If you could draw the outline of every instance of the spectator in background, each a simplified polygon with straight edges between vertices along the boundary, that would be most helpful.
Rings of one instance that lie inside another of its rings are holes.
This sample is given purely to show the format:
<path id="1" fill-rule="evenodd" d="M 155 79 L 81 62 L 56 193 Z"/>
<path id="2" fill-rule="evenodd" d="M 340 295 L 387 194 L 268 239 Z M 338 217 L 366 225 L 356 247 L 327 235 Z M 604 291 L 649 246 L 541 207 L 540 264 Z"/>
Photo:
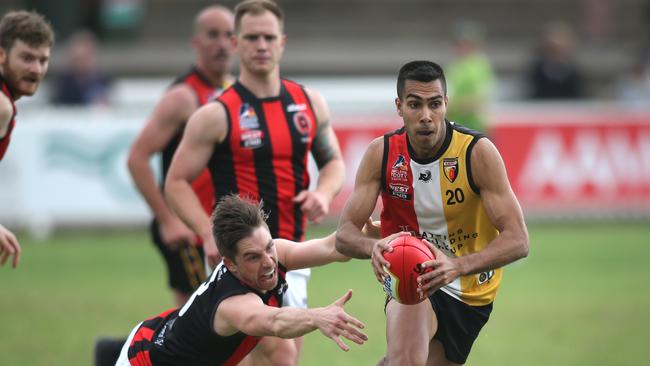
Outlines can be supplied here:
<path id="1" fill-rule="evenodd" d="M 646 51 L 642 56 L 638 58 L 632 66 L 630 70 L 626 73 L 618 80 L 616 88 L 616 99 L 627 107 L 638 108 L 650 108 L 650 52 Z"/>
<path id="2" fill-rule="evenodd" d="M 485 109 L 494 88 L 494 74 L 491 63 L 481 49 L 484 33 L 480 26 L 473 22 L 462 22 L 455 28 L 453 40 L 453 51 L 455 58 L 448 67 L 449 97 L 449 107 L 448 118 L 471 129 L 479 131 L 487 131 L 487 117 L 485 113 Z"/>
<path id="3" fill-rule="evenodd" d="M 547 26 L 544 33 L 541 47 L 528 72 L 528 82 L 530 89 L 530 99 L 574 99 L 583 97 L 583 81 L 580 69 L 574 57 L 574 36 L 572 30 L 564 23 L 555 23 Z"/>
<path id="4" fill-rule="evenodd" d="M 98 69 L 96 56 L 97 50 L 97 41 L 94 35 L 85 29 L 76 33 L 70 37 L 67 48 L 67 69 L 63 71 L 55 81 L 52 93 L 52 103 L 60 105 L 76 105 L 83 106 L 108 104 L 109 100 L 109 90 L 110 82 L 108 76 Z"/>

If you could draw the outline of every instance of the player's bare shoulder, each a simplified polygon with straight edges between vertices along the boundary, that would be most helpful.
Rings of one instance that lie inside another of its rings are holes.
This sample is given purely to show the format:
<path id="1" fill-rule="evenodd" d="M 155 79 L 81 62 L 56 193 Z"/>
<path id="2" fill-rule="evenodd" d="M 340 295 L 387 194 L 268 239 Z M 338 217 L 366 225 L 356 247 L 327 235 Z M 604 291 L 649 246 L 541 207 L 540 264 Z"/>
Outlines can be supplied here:
<path id="1" fill-rule="evenodd" d="M 384 138 L 382 136 L 374 139 L 368 146 L 357 171 L 357 181 L 362 180 L 379 180 L 381 175 L 382 165 L 384 150 Z"/>
<path id="2" fill-rule="evenodd" d="M 494 183 L 496 179 L 507 179 L 505 171 L 505 165 L 501 156 L 497 148 L 492 141 L 487 138 L 482 138 L 477 141 L 472 150 L 470 159 L 471 165 L 471 171 L 472 177 L 479 189 L 483 188 Z"/>
<path id="3" fill-rule="evenodd" d="M 325 99 L 320 92 L 314 89 L 309 88 L 305 88 L 305 92 L 307 95 L 311 103 L 315 113 L 318 125 L 319 124 L 325 123 L 329 124 L 330 117 L 330 113 L 329 108 Z"/>
<path id="4" fill-rule="evenodd" d="M 159 108 L 163 108 L 176 116 L 176 119 L 186 122 L 194 111 L 199 107 L 199 103 L 195 93 L 189 85 L 185 84 L 178 84 L 173 86 L 166 91 L 158 104 Z"/>
<path id="5" fill-rule="evenodd" d="M 214 143 L 221 143 L 226 138 L 228 131 L 228 116 L 224 105 L 218 102 L 210 102 L 198 108 L 191 116 L 188 122 L 186 132 L 203 139 L 207 139 Z"/>
<path id="6" fill-rule="evenodd" d="M 365 163 L 369 163 L 373 165 L 380 166 L 382 162 L 384 151 L 384 137 L 382 136 L 376 138 L 369 144 L 365 153 L 362 161 Z"/>

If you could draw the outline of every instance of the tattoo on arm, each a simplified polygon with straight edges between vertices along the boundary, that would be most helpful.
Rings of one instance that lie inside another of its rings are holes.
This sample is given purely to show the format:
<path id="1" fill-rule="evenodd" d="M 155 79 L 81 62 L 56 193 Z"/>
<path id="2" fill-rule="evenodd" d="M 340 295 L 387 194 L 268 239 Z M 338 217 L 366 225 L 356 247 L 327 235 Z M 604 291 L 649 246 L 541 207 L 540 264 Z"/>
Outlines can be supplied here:
<path id="1" fill-rule="evenodd" d="M 317 129 L 311 149 L 312 154 L 317 165 L 319 169 L 326 165 L 327 163 L 335 157 L 335 152 L 330 143 L 328 133 L 329 121 L 324 121 L 319 124 Z"/>

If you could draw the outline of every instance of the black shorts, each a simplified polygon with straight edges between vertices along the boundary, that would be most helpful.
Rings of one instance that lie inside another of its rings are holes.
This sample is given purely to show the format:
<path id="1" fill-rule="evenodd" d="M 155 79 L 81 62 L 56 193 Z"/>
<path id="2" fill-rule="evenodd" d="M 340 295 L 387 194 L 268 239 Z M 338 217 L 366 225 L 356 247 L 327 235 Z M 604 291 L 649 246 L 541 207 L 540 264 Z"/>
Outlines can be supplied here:
<path id="1" fill-rule="evenodd" d="M 433 310 L 436 315 L 438 323 L 438 328 L 434 338 L 442 343 L 445 353 L 446 358 L 454 363 L 463 364 L 465 363 L 470 352 L 472 346 L 482 328 L 486 323 L 492 310 L 492 303 L 482 306 L 471 306 L 449 295 L 441 290 L 439 290 L 429 297 Z"/>
<path id="2" fill-rule="evenodd" d="M 204 264 L 204 253 L 202 247 L 198 247 L 191 245 L 184 245 L 173 251 L 164 245 L 160 235 L 159 226 L 157 221 L 153 221 L 150 228 L 151 232 L 152 240 L 164 258 L 167 265 L 169 287 L 173 289 L 189 295 L 205 280 L 206 276 Z"/>

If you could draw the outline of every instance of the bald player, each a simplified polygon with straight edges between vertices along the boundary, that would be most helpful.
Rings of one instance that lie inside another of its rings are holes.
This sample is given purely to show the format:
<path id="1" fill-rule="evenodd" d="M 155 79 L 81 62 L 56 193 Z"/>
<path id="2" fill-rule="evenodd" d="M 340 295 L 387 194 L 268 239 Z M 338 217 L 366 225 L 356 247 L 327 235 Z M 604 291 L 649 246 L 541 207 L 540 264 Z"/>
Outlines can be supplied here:
<path id="1" fill-rule="evenodd" d="M 151 226 L 152 240 L 164 259 L 167 267 L 168 281 L 177 306 L 183 305 L 196 288 L 203 282 L 206 274 L 203 263 L 203 251 L 198 238 L 174 213 L 167 205 L 162 196 L 162 186 L 158 186 L 156 178 L 149 162 L 153 155 L 160 153 L 162 158 L 162 183 L 165 178 L 172 158 L 191 113 L 218 95 L 235 80 L 228 72 L 233 52 L 232 39 L 234 31 L 233 13 L 226 7 L 215 5 L 202 9 L 194 19 L 191 45 L 195 53 L 195 63 L 174 81 L 161 98 L 150 117 L 132 145 L 128 160 L 128 168 L 138 189 L 150 208 L 154 216 Z M 95 365 L 114 365 L 125 339 L 99 339 L 95 349 Z M 213 196 L 212 186 L 209 174 L 203 172 L 191 184 L 200 200 L 202 207 L 207 213 L 211 213 Z"/>

